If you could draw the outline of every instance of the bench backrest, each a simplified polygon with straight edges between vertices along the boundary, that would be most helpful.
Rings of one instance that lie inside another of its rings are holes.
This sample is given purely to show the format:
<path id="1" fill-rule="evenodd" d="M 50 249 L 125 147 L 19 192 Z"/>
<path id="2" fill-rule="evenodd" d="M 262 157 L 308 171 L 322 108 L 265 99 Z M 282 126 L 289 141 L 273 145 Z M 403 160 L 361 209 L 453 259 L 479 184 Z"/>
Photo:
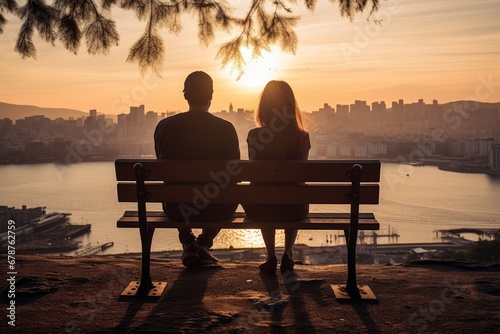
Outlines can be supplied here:
<path id="1" fill-rule="evenodd" d="M 123 202 L 137 202 L 140 197 L 147 202 L 195 203 L 207 200 L 212 203 L 292 204 L 298 203 L 321 204 L 351 204 L 353 189 L 358 193 L 356 200 L 361 204 L 379 204 L 380 160 L 324 160 L 290 161 L 204 160 L 165 160 L 143 159 L 117 159 L 115 164 L 118 187 L 118 201 Z"/>

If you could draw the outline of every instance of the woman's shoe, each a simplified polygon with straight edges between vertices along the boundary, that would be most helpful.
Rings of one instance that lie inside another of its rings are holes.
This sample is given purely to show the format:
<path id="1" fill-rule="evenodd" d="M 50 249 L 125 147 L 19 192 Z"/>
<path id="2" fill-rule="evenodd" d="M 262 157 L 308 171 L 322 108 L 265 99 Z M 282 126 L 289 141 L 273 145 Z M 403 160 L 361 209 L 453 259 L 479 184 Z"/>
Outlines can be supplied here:
<path id="1" fill-rule="evenodd" d="M 282 257 L 281 266 L 280 268 L 281 272 L 292 271 L 293 271 L 295 263 L 293 259 L 286 253 L 284 253 Z"/>
<path id="2" fill-rule="evenodd" d="M 259 265 L 259 267 L 261 271 L 267 273 L 267 274 L 276 275 L 277 261 L 276 255 L 267 259 L 266 262 L 263 263 Z"/>

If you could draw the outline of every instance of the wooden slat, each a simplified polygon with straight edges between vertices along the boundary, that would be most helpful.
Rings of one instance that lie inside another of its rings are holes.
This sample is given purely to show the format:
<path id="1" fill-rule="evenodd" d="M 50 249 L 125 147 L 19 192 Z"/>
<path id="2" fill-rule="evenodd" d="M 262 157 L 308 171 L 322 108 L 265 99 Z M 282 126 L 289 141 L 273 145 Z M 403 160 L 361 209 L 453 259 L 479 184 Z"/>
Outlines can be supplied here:
<path id="1" fill-rule="evenodd" d="M 150 173 L 146 180 L 155 181 L 200 182 L 240 182 L 244 181 L 263 182 L 287 182 L 291 183 L 332 181 L 337 182 L 349 182 L 348 173 L 354 164 L 362 165 L 361 182 L 380 182 L 380 161 L 376 160 L 320 160 L 298 161 L 257 161 L 235 160 L 205 160 L 201 161 L 191 160 L 182 161 L 178 160 L 132 159 L 117 159 L 115 163 L 117 181 L 135 181 L 134 165 L 139 162 Z"/>
<path id="2" fill-rule="evenodd" d="M 341 212 L 336 213 L 316 212 L 310 212 L 308 215 L 309 218 L 332 219 L 350 219 L 350 213 L 344 212 L 346 213 L 339 213 Z M 147 217 L 167 217 L 163 211 L 147 211 L 146 214 Z M 359 219 L 375 219 L 375 215 L 372 213 L 359 213 Z M 138 217 L 138 211 L 128 210 L 124 212 L 123 217 Z M 246 213 L 237 211 L 233 214 L 233 218 L 246 218 Z"/>
<path id="3" fill-rule="evenodd" d="M 268 228 L 281 229 L 287 228 L 296 229 L 321 230 L 344 230 L 350 228 L 349 214 L 342 213 L 326 214 L 319 214 L 311 213 L 308 219 L 298 222 L 265 222 L 253 221 L 246 219 L 244 214 L 236 213 L 231 222 L 193 222 L 189 223 L 172 221 L 162 212 L 147 212 L 148 226 L 156 228 L 176 228 L 180 227 L 199 228 L 213 228 L 236 229 L 260 229 L 264 227 Z M 372 213 L 361 213 L 359 221 L 359 230 L 379 230 L 379 223 Z M 138 228 L 138 221 L 137 212 L 126 212 L 124 216 L 118 220 L 117 227 L 122 228 Z"/>
<path id="4" fill-rule="evenodd" d="M 234 184 L 221 187 L 215 184 L 198 185 L 187 185 L 157 183 L 153 184 L 146 184 L 146 191 L 149 195 L 146 202 L 199 203 L 237 203 L 260 204 L 294 204 L 299 203 L 322 204 L 349 204 L 348 195 L 351 189 L 351 185 L 336 185 L 302 184 L 277 186 L 266 185 Z M 378 204 L 379 198 L 379 185 L 375 184 L 361 185 L 359 200 L 361 204 Z M 137 193 L 135 183 L 118 183 L 118 201 L 123 202 L 137 202 Z"/>

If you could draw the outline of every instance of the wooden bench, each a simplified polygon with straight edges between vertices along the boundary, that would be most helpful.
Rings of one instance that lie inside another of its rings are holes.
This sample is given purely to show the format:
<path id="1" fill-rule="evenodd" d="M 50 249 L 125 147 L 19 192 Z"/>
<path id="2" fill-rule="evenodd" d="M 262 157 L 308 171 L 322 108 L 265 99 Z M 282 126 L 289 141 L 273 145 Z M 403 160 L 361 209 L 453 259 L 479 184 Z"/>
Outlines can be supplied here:
<path id="1" fill-rule="evenodd" d="M 352 161 L 341 160 L 293 161 L 255 161 L 233 160 L 193 161 L 143 159 L 120 159 L 115 161 L 118 197 L 119 202 L 137 202 L 137 211 L 127 211 L 117 222 L 118 228 L 139 228 L 142 246 L 142 272 L 140 281 L 131 282 L 121 296 L 141 296 L 160 297 L 166 285 L 166 282 L 152 282 L 150 274 L 150 251 L 153 234 L 156 228 L 175 228 L 179 227 L 237 229 L 285 228 L 319 230 L 344 230 L 348 252 L 348 271 L 347 284 L 331 285 L 336 297 L 342 299 L 376 299 L 373 293 L 367 285 L 356 285 L 356 243 L 358 230 L 378 230 L 380 225 L 372 213 L 359 213 L 359 204 L 379 204 L 380 161 L 374 160 Z M 216 203 L 292 204 L 297 203 L 322 204 L 338 204 L 350 206 L 350 213 L 310 213 L 307 220 L 289 223 L 251 221 L 242 213 L 235 213 L 231 221 L 221 222 L 173 222 L 162 212 L 147 211 L 145 204 L 166 202 L 179 203 L 199 203 L 200 199 Z"/>

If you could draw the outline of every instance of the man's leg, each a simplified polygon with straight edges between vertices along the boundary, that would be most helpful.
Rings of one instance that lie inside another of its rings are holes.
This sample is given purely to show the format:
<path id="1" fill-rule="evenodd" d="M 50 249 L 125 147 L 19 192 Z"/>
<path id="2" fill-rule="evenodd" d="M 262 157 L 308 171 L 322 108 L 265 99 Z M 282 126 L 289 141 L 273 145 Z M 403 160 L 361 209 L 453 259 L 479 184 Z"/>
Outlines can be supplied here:
<path id="1" fill-rule="evenodd" d="M 220 231 L 220 229 L 203 229 L 201 234 L 197 237 L 198 244 L 208 249 L 210 249 L 213 245 L 213 241 Z"/>
<path id="2" fill-rule="evenodd" d="M 190 244 L 196 240 L 196 238 L 191 229 L 192 228 L 178 228 L 179 236 L 179 240 L 182 245 L 185 246 Z"/>
<path id="3" fill-rule="evenodd" d="M 182 262 L 185 266 L 189 267 L 198 265 L 199 261 L 199 247 L 196 242 L 196 238 L 192 232 L 191 228 L 178 228 L 178 234 L 179 240 L 182 245 L 183 249 L 183 253 L 181 257 Z M 183 221 L 182 216 L 179 212 L 178 204 L 171 204 L 163 203 L 163 210 L 172 220 L 177 221 Z"/>
<path id="4" fill-rule="evenodd" d="M 183 229 L 179 228 L 179 239 L 183 247 L 183 253 L 181 257 L 182 263 L 187 267 L 191 267 L 199 265 L 199 247 L 196 241 L 196 239 L 190 228 Z"/>
<path id="5" fill-rule="evenodd" d="M 201 234 L 198 236 L 197 241 L 199 245 L 199 253 L 200 259 L 199 261 L 201 265 L 216 264 L 219 260 L 211 254 L 210 249 L 213 245 L 213 241 L 220 231 L 220 229 L 203 229 Z"/>

